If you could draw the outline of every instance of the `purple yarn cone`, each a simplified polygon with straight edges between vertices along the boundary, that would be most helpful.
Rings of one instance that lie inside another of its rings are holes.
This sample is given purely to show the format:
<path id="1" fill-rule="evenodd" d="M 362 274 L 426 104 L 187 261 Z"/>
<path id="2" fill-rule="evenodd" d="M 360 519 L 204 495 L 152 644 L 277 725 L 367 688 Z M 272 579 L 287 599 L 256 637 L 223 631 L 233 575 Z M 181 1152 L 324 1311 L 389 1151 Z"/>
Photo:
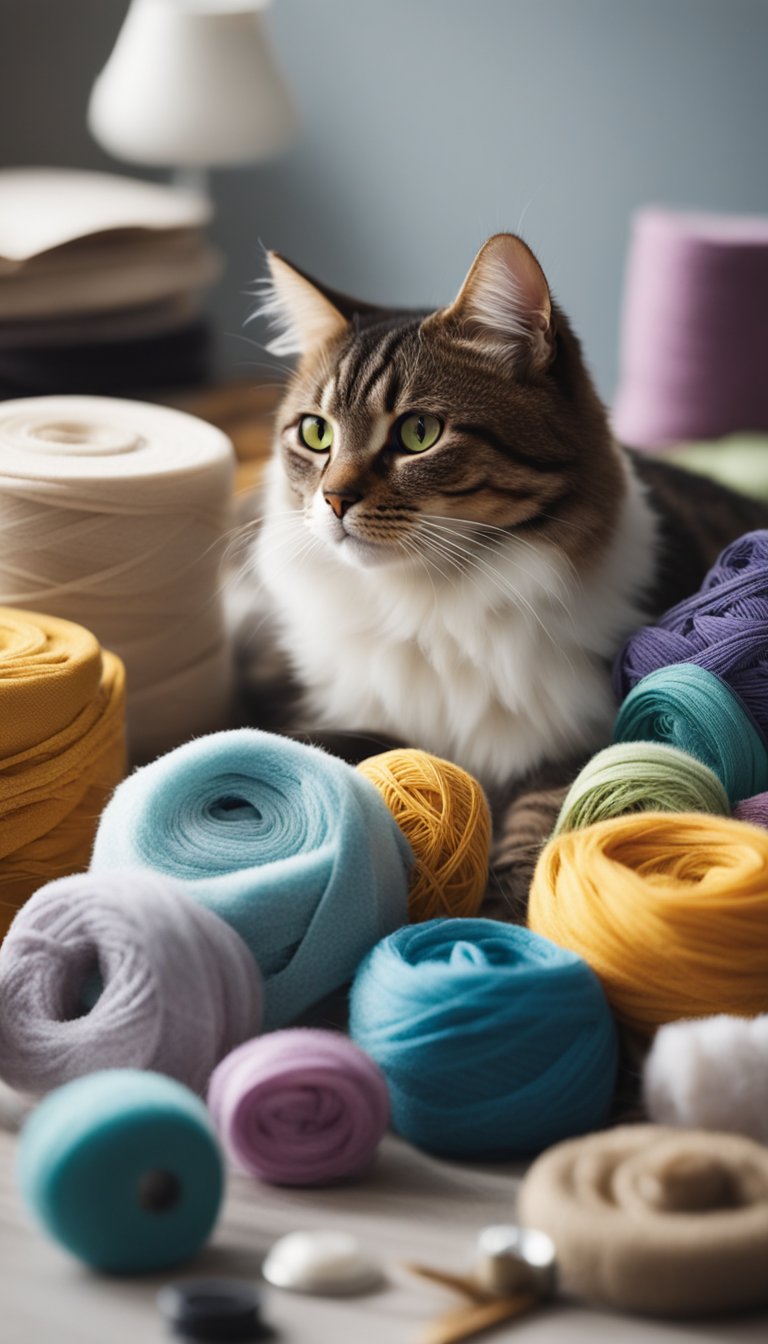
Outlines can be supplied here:
<path id="1" fill-rule="evenodd" d="M 389 1097 L 384 1077 L 377 1065 L 347 1037 L 320 1029 L 296 1028 L 272 1033 L 241 1045 L 219 1064 L 211 1079 L 208 1102 L 218 1134 L 230 1158 L 245 1171 L 268 1183 L 301 1186 L 327 1184 L 358 1174 L 370 1164 L 389 1121 Z"/>
<path id="2" fill-rule="evenodd" d="M 641 628 L 628 639 L 614 664 L 614 689 L 620 702 L 641 679 L 658 668 L 676 663 L 693 663 L 720 677 L 740 698 L 763 734 L 768 733 L 768 529 L 748 533 L 726 547 L 706 576 L 699 592 L 668 610 L 655 625 Z"/>
<path id="3" fill-rule="evenodd" d="M 765 350 L 768 339 L 768 218 L 706 215 L 652 208 L 639 211 L 633 222 L 623 304 L 620 378 L 613 423 L 618 437 L 630 445 L 654 449 L 687 440 L 716 438 L 736 430 L 768 428 L 768 381 L 765 370 Z"/>

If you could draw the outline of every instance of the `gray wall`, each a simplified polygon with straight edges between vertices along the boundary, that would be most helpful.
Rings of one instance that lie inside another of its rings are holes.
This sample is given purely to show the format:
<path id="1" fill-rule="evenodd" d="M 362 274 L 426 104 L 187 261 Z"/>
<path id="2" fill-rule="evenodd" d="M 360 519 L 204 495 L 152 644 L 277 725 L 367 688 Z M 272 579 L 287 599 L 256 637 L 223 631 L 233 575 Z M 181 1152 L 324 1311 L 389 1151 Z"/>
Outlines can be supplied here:
<path id="1" fill-rule="evenodd" d="M 263 168 L 215 173 L 216 237 L 228 257 L 228 269 L 213 298 L 223 367 L 235 373 L 259 372 L 264 357 L 242 330 L 249 282 L 260 271 L 260 243 L 275 247 L 336 287 L 374 300 L 420 305 L 451 299 L 483 237 L 501 228 L 521 229 L 542 260 L 555 293 L 574 319 L 605 397 L 614 389 L 623 260 L 631 211 L 644 201 L 768 214 L 768 3 L 764 0 L 276 0 L 269 22 L 277 50 L 303 113 L 303 135 L 288 157 Z M 0 0 L 0 161 L 105 166 L 110 162 L 89 141 L 82 122 L 90 82 L 106 57 L 126 7 L 126 0 Z"/>

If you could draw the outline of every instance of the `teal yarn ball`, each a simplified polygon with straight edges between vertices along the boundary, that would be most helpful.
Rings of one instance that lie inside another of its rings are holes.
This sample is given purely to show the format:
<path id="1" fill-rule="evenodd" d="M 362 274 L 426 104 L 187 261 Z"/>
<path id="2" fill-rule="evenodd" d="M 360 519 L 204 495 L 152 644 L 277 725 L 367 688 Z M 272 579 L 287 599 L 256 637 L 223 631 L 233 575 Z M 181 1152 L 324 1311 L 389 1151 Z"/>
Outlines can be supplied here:
<path id="1" fill-rule="evenodd" d="M 681 663 L 659 668 L 641 679 L 632 689 L 620 707 L 614 729 L 614 742 L 662 742 L 679 748 L 708 766 L 719 778 L 732 804 L 768 789 L 768 748 L 762 734 L 741 700 L 718 676 L 695 664 Z"/>
<path id="2" fill-rule="evenodd" d="M 353 983 L 350 1004 L 350 1035 L 381 1068 L 387 1081 L 395 1130 L 415 1145 L 441 1156 L 499 1158 L 534 1153 L 556 1142 L 596 1128 L 606 1122 L 615 1087 L 618 1033 L 598 978 L 579 956 L 524 928 L 484 919 L 438 919 L 402 928 L 378 944 L 363 961 Z"/>
<path id="3" fill-rule="evenodd" d="M 223 1162 L 208 1113 L 202 1101 L 180 1083 L 160 1075 L 136 1070 L 106 1070 L 75 1080 L 49 1094 L 26 1122 L 20 1139 L 18 1177 L 24 1200 L 52 1238 L 92 1268 L 116 1274 L 136 1274 L 164 1269 L 185 1261 L 203 1245 L 214 1225 L 222 1199 L 224 1183 Z"/>
<path id="4" fill-rule="evenodd" d="M 90 867 L 98 872 L 128 867 L 148 868 L 176 879 L 184 893 L 226 921 L 248 945 L 264 981 L 264 1030 L 288 1026 L 309 1006 L 351 979 L 362 957 L 382 937 L 407 921 L 409 877 L 413 859 L 412 849 L 377 789 L 347 764 L 312 746 L 246 727 L 195 739 L 133 773 L 118 787 L 101 816 Z"/>
<path id="5" fill-rule="evenodd" d="M 721 781 L 712 770 L 687 752 L 659 742 L 618 742 L 596 754 L 579 773 L 564 800 L 553 832 L 554 836 L 566 831 L 582 828 L 613 817 L 645 811 L 687 812 L 694 811 L 729 816 L 731 812 L 728 796 Z"/>

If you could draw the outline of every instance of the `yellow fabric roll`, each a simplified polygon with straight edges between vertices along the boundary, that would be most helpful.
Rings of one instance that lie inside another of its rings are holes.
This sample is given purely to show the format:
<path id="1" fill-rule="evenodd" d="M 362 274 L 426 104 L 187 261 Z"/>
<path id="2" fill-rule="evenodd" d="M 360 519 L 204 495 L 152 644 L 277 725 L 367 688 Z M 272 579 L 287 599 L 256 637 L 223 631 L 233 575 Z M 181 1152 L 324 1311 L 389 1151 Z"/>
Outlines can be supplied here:
<path id="1" fill-rule="evenodd" d="M 99 815 L 108 797 L 125 772 L 124 707 L 124 668 L 118 657 L 102 649 L 92 633 L 66 620 L 8 608 L 0 608 L 0 938 L 5 934 L 16 911 L 39 886 L 56 877 L 87 869 Z"/>
<path id="2" fill-rule="evenodd" d="M 667 1021 L 726 1013 L 749 1017 L 768 1011 L 768 832 L 740 821 L 701 814 L 644 813 L 616 818 L 553 838 L 541 853 L 531 886 L 528 921 L 532 930 L 581 955 L 599 976 L 609 1002 L 621 1021 L 647 1035 Z"/>

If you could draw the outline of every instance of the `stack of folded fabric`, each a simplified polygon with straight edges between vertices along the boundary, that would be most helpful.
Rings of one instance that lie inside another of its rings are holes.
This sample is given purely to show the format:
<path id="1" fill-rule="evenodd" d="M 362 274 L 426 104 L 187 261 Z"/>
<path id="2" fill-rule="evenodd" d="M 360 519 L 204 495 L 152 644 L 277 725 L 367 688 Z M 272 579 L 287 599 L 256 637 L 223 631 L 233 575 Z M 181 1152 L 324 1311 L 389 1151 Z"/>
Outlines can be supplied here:
<path id="1" fill-rule="evenodd" d="M 202 294 L 219 273 L 220 260 L 203 235 L 210 214 L 206 200 L 176 189 L 116 175 L 69 170 L 28 168 L 0 171 L 0 397 L 58 393 L 139 393 L 150 387 L 187 385 L 200 380 L 207 369 L 208 337 L 201 310 Z"/>

